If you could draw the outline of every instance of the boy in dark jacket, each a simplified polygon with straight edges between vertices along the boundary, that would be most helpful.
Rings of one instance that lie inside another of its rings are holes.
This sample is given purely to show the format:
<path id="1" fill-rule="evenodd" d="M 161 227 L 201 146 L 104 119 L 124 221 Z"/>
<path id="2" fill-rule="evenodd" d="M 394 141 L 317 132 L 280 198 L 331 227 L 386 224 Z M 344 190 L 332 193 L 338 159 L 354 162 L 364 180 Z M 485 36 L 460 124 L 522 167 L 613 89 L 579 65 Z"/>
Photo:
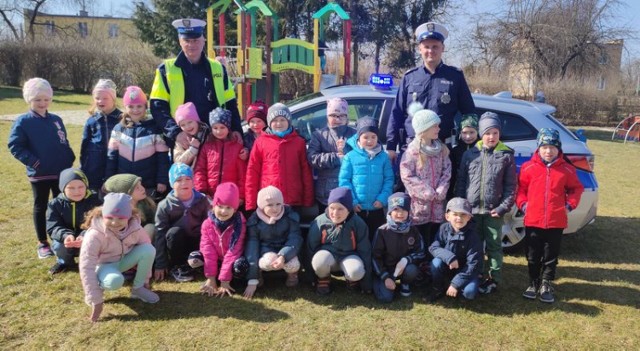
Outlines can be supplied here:
<path id="1" fill-rule="evenodd" d="M 379 227 L 373 239 L 372 264 L 374 272 L 373 291 L 379 302 L 391 302 L 396 288 L 396 279 L 400 279 L 401 283 L 400 292 L 402 296 L 407 297 L 411 295 L 410 284 L 415 280 L 419 273 L 418 264 L 425 259 L 425 249 L 421 234 L 416 227 L 412 226 L 410 214 L 411 204 L 411 199 L 408 194 L 399 192 L 390 196 L 388 200 L 389 209 L 386 218 L 386 223 Z"/>
<path id="2" fill-rule="evenodd" d="M 205 195 L 194 190 L 193 173 L 190 167 L 183 163 L 175 163 L 170 168 L 169 177 L 173 190 L 159 203 L 155 219 L 157 233 L 154 238 L 154 245 L 156 249 L 156 256 L 154 266 L 154 279 L 158 281 L 163 279 L 169 268 L 174 279 L 179 282 L 193 281 L 193 272 L 187 261 L 190 252 L 198 250 L 200 246 L 201 226 L 207 216 L 209 204 Z"/>
<path id="3" fill-rule="evenodd" d="M 429 247 L 429 251 L 434 257 L 431 264 L 431 270 L 433 282 L 431 295 L 429 297 L 430 301 L 434 301 L 445 293 L 452 298 L 461 295 L 470 301 L 475 298 L 478 292 L 479 276 L 482 270 L 482 245 L 475 230 L 475 226 L 470 222 L 472 217 L 471 206 L 467 200 L 460 198 L 453 198 L 447 204 L 445 217 L 447 221 L 441 225 L 435 240 Z"/>
<path id="4" fill-rule="evenodd" d="M 66 271 L 77 266 L 73 258 L 78 256 L 84 233 L 81 227 L 85 214 L 101 203 L 97 194 L 89 190 L 89 182 L 87 176 L 79 169 L 69 168 L 60 172 L 59 183 L 60 194 L 48 203 L 46 229 L 53 242 L 52 247 L 57 258 L 56 263 L 48 270 L 51 275 Z"/>
<path id="5" fill-rule="evenodd" d="M 518 206 L 525 214 L 524 218 L 525 232 L 525 250 L 528 264 L 530 284 L 523 294 L 523 297 L 534 300 L 538 293 L 540 301 L 550 303 L 555 301 L 551 282 L 555 279 L 555 275 L 563 232 L 568 223 L 567 214 L 578 206 L 584 188 L 577 176 L 575 168 L 565 160 L 562 153 L 559 133 L 556 129 L 544 128 L 539 132 L 537 141 L 538 149 L 531 159 L 523 164 L 519 178 L 519 186 L 516 201 Z"/>
<path id="6" fill-rule="evenodd" d="M 450 184 L 447 195 L 447 200 L 455 197 L 454 192 L 457 176 L 457 172 L 460 166 L 464 153 L 468 150 L 474 147 L 474 146 L 478 140 L 478 116 L 474 114 L 463 115 L 460 125 L 459 143 L 454 147 L 453 147 L 449 156 L 451 161 L 451 175 Z"/>
<path id="7" fill-rule="evenodd" d="M 497 114 L 490 112 L 485 112 L 481 117 L 479 123 L 479 131 L 481 138 L 474 147 L 464 153 L 458 173 L 455 193 L 457 197 L 467 198 L 472 207 L 472 211 L 481 240 L 486 243 L 486 254 L 489 260 L 488 269 L 488 276 L 481 284 L 479 291 L 485 295 L 494 292 L 501 281 L 501 271 L 503 259 L 502 244 L 502 236 L 503 216 L 510 211 L 514 203 L 517 182 L 514 151 L 500 141 L 501 121 Z"/>

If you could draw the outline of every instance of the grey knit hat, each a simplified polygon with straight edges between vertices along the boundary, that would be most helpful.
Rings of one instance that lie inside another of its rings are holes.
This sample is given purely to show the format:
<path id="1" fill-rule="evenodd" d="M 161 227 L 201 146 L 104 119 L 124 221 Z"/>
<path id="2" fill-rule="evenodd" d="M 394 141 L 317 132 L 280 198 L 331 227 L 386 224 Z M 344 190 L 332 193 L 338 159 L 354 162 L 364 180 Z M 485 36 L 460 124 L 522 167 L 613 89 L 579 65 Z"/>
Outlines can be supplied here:
<path id="1" fill-rule="evenodd" d="M 367 132 L 371 132 L 376 134 L 377 135 L 379 131 L 378 124 L 377 126 L 377 122 L 374 118 L 367 116 L 358 119 L 357 124 L 357 134 L 359 138 L 363 133 Z"/>
<path id="2" fill-rule="evenodd" d="M 482 114 L 479 121 L 479 133 L 482 137 L 489 129 L 493 128 L 497 128 L 501 133 L 501 128 L 502 126 L 501 121 L 497 114 L 489 111 Z"/>
<path id="3" fill-rule="evenodd" d="M 106 218 L 108 217 L 125 218 L 127 219 L 131 217 L 132 213 L 131 196 L 123 193 L 110 193 L 104 196 L 104 203 L 102 209 L 102 216 Z"/>
<path id="4" fill-rule="evenodd" d="M 288 107 L 285 105 L 281 103 L 275 103 L 268 109 L 267 118 L 267 126 L 270 127 L 271 123 L 275 118 L 280 117 L 285 117 L 289 123 L 290 124 L 292 116 L 290 111 Z"/>

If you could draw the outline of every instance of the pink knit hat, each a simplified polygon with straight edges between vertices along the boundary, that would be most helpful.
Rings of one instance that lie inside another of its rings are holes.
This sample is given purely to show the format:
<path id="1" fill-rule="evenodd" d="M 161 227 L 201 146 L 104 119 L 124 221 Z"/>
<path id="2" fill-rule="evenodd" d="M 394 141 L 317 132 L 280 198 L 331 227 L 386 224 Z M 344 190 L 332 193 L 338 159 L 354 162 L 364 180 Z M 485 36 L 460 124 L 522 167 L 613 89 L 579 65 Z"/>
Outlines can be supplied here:
<path id="1" fill-rule="evenodd" d="M 183 121 L 192 121 L 199 122 L 200 120 L 195 106 L 192 102 L 188 102 L 177 107 L 175 114 L 175 120 L 178 125 Z"/>
<path id="2" fill-rule="evenodd" d="M 282 192 L 278 188 L 274 186 L 267 186 L 258 192 L 257 200 L 257 204 L 258 208 L 263 209 L 268 205 L 277 203 L 284 204 L 284 200 Z"/>
<path id="3" fill-rule="evenodd" d="M 348 104 L 345 99 L 339 98 L 332 98 L 327 101 L 327 116 L 331 115 L 332 114 L 344 115 L 348 115 Z"/>
<path id="4" fill-rule="evenodd" d="M 44 79 L 40 78 L 33 78 L 25 82 L 23 88 L 23 97 L 26 102 L 29 103 L 38 95 L 44 95 L 50 98 L 54 97 L 53 96 L 53 91 L 48 81 Z"/>
<path id="5" fill-rule="evenodd" d="M 213 197 L 212 206 L 220 205 L 229 206 L 237 210 L 239 206 L 239 189 L 234 183 L 230 182 L 226 182 L 218 185 L 215 192 Z"/>
<path id="6" fill-rule="evenodd" d="M 123 96 L 123 104 L 126 106 L 138 104 L 139 105 L 147 105 L 147 98 L 145 94 L 140 87 L 136 86 L 128 86 Z"/>

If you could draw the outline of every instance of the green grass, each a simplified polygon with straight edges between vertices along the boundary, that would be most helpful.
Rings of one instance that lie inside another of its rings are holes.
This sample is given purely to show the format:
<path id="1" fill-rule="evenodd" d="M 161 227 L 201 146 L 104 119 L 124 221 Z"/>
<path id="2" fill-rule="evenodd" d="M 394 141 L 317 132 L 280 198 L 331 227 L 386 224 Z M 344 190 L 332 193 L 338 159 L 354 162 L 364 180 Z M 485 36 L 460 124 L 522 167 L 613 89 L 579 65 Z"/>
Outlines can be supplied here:
<path id="1" fill-rule="evenodd" d="M 640 202 L 636 179 L 640 171 L 640 146 L 608 141 L 610 134 L 588 129 L 589 145 L 596 154 L 596 171 L 600 186 L 599 216 L 595 223 L 577 234 L 564 237 L 557 283 L 557 303 L 550 305 L 523 300 L 521 293 L 527 284 L 525 259 L 520 255 L 505 257 L 504 282 L 499 293 L 472 302 L 443 299 L 435 305 L 425 305 L 417 291 L 412 298 L 398 300 L 388 305 L 381 305 L 371 296 L 348 293 L 341 282 L 334 284 L 335 292 L 327 298 L 316 296 L 307 285 L 292 291 L 286 290 L 281 282 L 267 282 L 267 288 L 258 290 L 257 298 L 248 302 L 238 297 L 218 299 L 198 295 L 199 282 L 179 284 L 166 282 L 153 285 L 162 298 L 158 305 L 150 305 L 128 299 L 128 288 L 108 294 L 102 321 L 92 326 L 88 321 L 89 308 L 83 302 L 83 293 L 77 273 L 64 273 L 52 279 L 46 273 L 54 259 L 36 260 L 34 236 L 31 219 L 31 192 L 22 167 L 3 147 L 0 153 L 2 185 L 0 191 L 0 349 L 268 349 L 600 349 L 640 349 L 638 309 L 640 305 Z M 77 151 L 80 141 L 81 127 L 68 125 L 71 140 Z M 0 137 L 6 141 L 11 123 L 0 121 Z"/>
<path id="2" fill-rule="evenodd" d="M 92 102 L 92 98 L 91 95 L 85 94 L 80 94 L 63 91 L 54 91 L 54 95 L 52 104 L 50 108 L 51 111 L 76 110 L 87 110 Z M 22 93 L 22 89 L 18 87 L 0 86 L 0 105 L 2 108 L 0 114 L 17 114 L 26 112 L 28 107 L 23 98 Z"/>

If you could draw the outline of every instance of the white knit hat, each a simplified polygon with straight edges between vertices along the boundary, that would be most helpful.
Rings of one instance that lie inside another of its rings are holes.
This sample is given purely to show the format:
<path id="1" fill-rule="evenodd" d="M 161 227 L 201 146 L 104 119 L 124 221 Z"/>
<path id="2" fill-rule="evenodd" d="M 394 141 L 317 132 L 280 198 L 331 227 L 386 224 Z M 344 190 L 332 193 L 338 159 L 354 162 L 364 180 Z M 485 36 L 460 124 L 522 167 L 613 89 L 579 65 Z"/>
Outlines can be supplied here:
<path id="1" fill-rule="evenodd" d="M 433 126 L 441 123 L 439 116 L 433 111 L 426 109 L 422 109 L 424 110 L 417 111 L 414 115 L 412 119 L 412 126 L 414 130 L 416 135 L 417 135 L 430 128 Z"/>

